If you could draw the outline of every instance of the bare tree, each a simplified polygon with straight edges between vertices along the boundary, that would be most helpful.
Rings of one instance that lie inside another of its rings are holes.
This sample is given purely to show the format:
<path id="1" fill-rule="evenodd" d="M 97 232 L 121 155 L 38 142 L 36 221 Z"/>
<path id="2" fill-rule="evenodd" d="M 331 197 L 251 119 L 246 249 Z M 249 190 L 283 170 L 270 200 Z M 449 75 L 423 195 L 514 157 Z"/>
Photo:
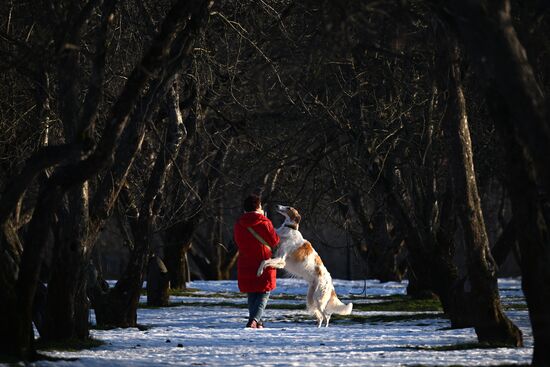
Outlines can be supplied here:
<path id="1" fill-rule="evenodd" d="M 16 190 L 14 184 L 8 185 L 1 199 L 3 211 L 1 219 L 2 227 L 9 228 L 9 215 L 14 209 L 19 199 L 34 177 L 45 168 L 62 162 L 42 186 L 38 195 L 33 215 L 23 241 L 19 241 L 18 236 L 12 231 L 2 237 L 2 248 L 11 248 L 16 251 L 3 252 L 2 264 L 12 264 L 12 275 L 3 279 L 1 300 L 3 312 L 1 322 L 3 326 L 1 336 L 3 352 L 27 360 L 33 357 L 33 335 L 31 323 L 33 300 L 43 258 L 45 243 L 55 213 L 67 191 L 78 185 L 82 185 L 101 170 L 111 165 L 119 139 L 141 94 L 148 86 L 149 81 L 161 73 L 166 72 L 166 61 L 171 55 L 190 52 L 187 42 L 178 41 L 177 37 L 187 30 L 200 27 L 206 8 L 205 2 L 191 3 L 181 1 L 174 4 L 166 17 L 158 34 L 149 49 L 129 76 L 111 109 L 101 137 L 96 146 L 91 143 L 89 135 L 93 129 L 95 119 L 89 117 L 95 114 L 83 114 L 83 124 L 78 127 L 75 134 L 77 138 L 76 143 L 69 142 L 56 149 L 64 154 L 52 155 L 48 153 L 53 149 L 40 150 L 31 158 L 19 177 L 12 179 L 19 184 Z M 79 30 L 89 17 L 97 4 L 93 1 L 85 5 L 69 22 L 72 28 L 67 34 L 79 34 Z M 69 60 L 74 60 L 73 47 L 64 47 Z M 88 252 L 88 248 L 77 245 L 84 257 Z M 22 176 L 27 178 L 24 182 L 16 181 Z M 82 296 L 82 292 L 76 292 L 75 297 Z M 68 41 L 61 44 L 67 46 L 72 44 Z M 70 318 L 75 317 L 73 313 L 65 316 Z M 75 273 L 75 279 L 83 279 Z M 36 166 L 36 160 L 43 163 Z M 108 21 L 112 17 L 106 14 Z M 64 325 L 75 325 L 70 322 Z M 73 83 L 69 88 L 74 88 Z"/>
<path id="2" fill-rule="evenodd" d="M 139 209 L 130 195 L 127 196 L 127 205 L 133 213 L 130 217 L 130 226 L 132 230 L 133 244 L 127 268 L 118 283 L 104 295 L 95 300 L 95 307 L 97 321 L 99 325 L 117 326 L 121 327 L 136 326 L 137 320 L 137 309 L 146 267 L 150 253 L 151 243 L 156 224 L 156 219 L 161 208 L 166 177 L 177 155 L 181 145 L 187 133 L 184 124 L 183 118 L 180 110 L 176 88 L 172 87 L 167 98 L 167 106 L 169 110 L 169 123 L 163 148 L 158 154 L 147 184 Z"/>
<path id="3" fill-rule="evenodd" d="M 472 290 L 465 291 L 471 304 L 469 312 L 473 313 L 473 323 L 480 342 L 518 346 L 523 346 L 522 334 L 517 326 L 512 323 L 504 313 L 500 301 L 496 274 L 497 266 L 491 254 L 478 192 L 476 176 L 474 168 L 472 145 L 468 123 L 468 118 L 463 88 L 461 83 L 460 58 L 458 46 L 451 41 L 449 55 L 450 72 L 448 92 L 448 105 L 443 124 L 444 131 L 449 142 L 449 153 L 452 170 L 454 187 L 457 203 L 458 215 L 464 231 L 467 265 L 467 287 Z"/>
<path id="4" fill-rule="evenodd" d="M 524 49 L 515 31 L 511 17 L 511 3 L 507 0 L 491 2 L 478 2 L 468 1 L 460 6 L 449 4 L 460 35 L 471 53 L 489 88 L 493 106 L 501 108 L 505 105 L 510 117 L 504 119 L 500 113 L 495 116 L 495 123 L 501 126 L 500 130 L 509 149 L 508 160 L 514 171 L 514 177 L 508 180 L 521 253 L 522 283 L 528 304 L 535 342 L 533 357 L 533 365 L 548 365 L 550 360 L 548 331 L 549 315 L 542 300 L 547 299 L 550 291 L 550 276 L 546 270 L 550 251 L 550 243 L 548 239 L 547 206 L 547 193 L 550 187 L 549 172 L 545 158 L 550 155 L 550 133 L 546 101 Z"/>

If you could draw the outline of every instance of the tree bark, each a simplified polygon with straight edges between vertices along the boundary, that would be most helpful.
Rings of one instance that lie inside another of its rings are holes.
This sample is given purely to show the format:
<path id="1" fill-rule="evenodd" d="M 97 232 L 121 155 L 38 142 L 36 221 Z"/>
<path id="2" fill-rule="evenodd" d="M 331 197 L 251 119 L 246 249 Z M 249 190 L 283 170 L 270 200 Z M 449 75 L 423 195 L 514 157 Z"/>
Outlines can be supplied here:
<path id="1" fill-rule="evenodd" d="M 189 274 L 188 263 L 186 259 L 187 254 L 191 247 L 191 240 L 197 225 L 200 214 L 197 213 L 192 217 L 177 224 L 166 230 L 166 246 L 164 250 L 164 262 L 168 269 L 169 276 L 172 289 L 186 289 L 186 283 L 190 281 L 188 274 Z"/>
<path id="2" fill-rule="evenodd" d="M 517 139 L 508 105 L 494 88 L 490 88 L 487 97 L 492 115 L 495 121 L 495 125 L 504 145 L 508 148 L 504 149 L 508 170 L 508 175 L 505 183 L 510 195 L 513 214 L 513 227 L 520 250 L 520 265 L 522 272 L 522 286 L 527 302 L 534 340 L 533 366 L 550 366 L 550 314 L 548 310 L 548 300 L 550 296 L 550 272 L 548 268 L 550 257 L 548 246 L 550 239 L 550 227 L 544 213 L 544 206 L 549 204 L 540 198 L 539 189 L 534 181 L 522 156 L 523 152 L 522 144 Z"/>
<path id="3" fill-rule="evenodd" d="M 143 282 L 144 272 L 149 254 L 150 244 L 156 218 L 160 209 L 162 195 L 166 177 L 178 153 L 180 146 L 186 135 L 185 127 L 179 106 L 179 100 L 175 88 L 172 88 L 167 97 L 170 114 L 166 140 L 164 147 L 158 155 L 150 177 L 145 195 L 136 220 L 132 221 L 131 225 L 134 242 L 127 267 L 122 276 L 113 289 L 108 292 L 105 301 L 101 302 L 102 307 L 96 308 L 97 323 L 108 326 L 129 327 L 137 325 L 137 309 Z"/>
<path id="4" fill-rule="evenodd" d="M 52 261 L 52 273 L 48 282 L 47 293 L 46 311 L 41 336 L 44 340 L 83 339 L 89 337 L 89 303 L 86 296 L 87 262 L 90 256 L 86 253 L 87 247 L 83 245 L 87 235 L 88 215 L 88 185 L 86 183 L 71 190 L 67 195 L 68 207 L 64 210 L 59 211 L 58 233 Z"/>
<path id="5" fill-rule="evenodd" d="M 529 310 L 534 339 L 533 366 L 550 366 L 550 322 L 545 301 L 550 297 L 550 241 L 548 234 L 548 194 L 550 190 L 550 174 L 547 159 L 550 155 L 550 127 L 547 104 L 543 92 L 536 80 L 534 72 L 513 26 L 510 0 L 492 1 L 476 1 L 470 0 L 462 2 L 448 2 L 461 37 L 474 58 L 475 63 L 488 85 L 490 94 L 497 94 L 503 102 L 498 103 L 499 107 L 505 106 L 509 116 L 497 116 L 496 120 L 497 129 L 506 131 L 500 135 L 510 137 L 504 140 L 512 144 L 506 146 L 514 177 L 510 179 L 510 189 L 514 214 L 517 219 L 516 227 L 521 254 L 522 284 Z M 512 147 L 514 153 L 508 152 Z"/>
<path id="6" fill-rule="evenodd" d="M 20 339 L 18 335 L 18 328 L 21 321 L 16 319 L 21 318 L 21 314 L 17 308 L 17 295 L 15 287 L 17 280 L 17 275 L 20 270 L 20 262 L 23 251 L 23 247 L 19 237 L 11 221 L 8 220 L 1 225 L 0 239 L 3 251 L 0 251 L 0 259 L 2 263 L 0 267 L 0 283 L 1 287 L 0 292 L 0 325 L 2 325 L 0 336 L 0 355 L 10 355 L 21 356 L 30 359 L 34 356 L 34 349 L 32 345 L 32 340 L 28 340 L 25 344 L 21 345 Z"/>
<path id="7" fill-rule="evenodd" d="M 454 201 L 450 187 L 446 188 L 443 194 L 438 194 L 440 197 L 438 205 L 438 219 L 431 225 L 427 225 L 428 220 L 424 218 L 419 218 L 415 213 L 419 211 L 413 206 L 402 180 L 400 172 L 395 170 L 391 182 L 384 176 L 382 182 L 388 192 L 387 199 L 390 212 L 403 234 L 407 251 L 409 284 L 407 288 L 407 294 L 417 298 L 438 297 L 445 313 L 451 323 L 452 328 L 472 327 L 471 313 L 468 312 L 468 299 L 461 286 L 457 268 L 453 261 L 454 253 L 454 234 L 456 227 Z"/>
<path id="8" fill-rule="evenodd" d="M 514 219 L 513 216 L 505 226 L 501 234 L 498 239 L 493 246 L 491 250 L 492 257 L 494 258 L 496 265 L 500 267 L 505 262 L 509 255 L 517 245 L 517 237 L 515 227 Z"/>
<path id="9" fill-rule="evenodd" d="M 71 189 L 66 196 L 67 207 L 62 206 L 57 213 L 57 235 L 52 262 L 52 272 L 47 286 L 46 306 L 42 328 L 38 331 L 44 340 L 83 339 L 89 337 L 89 304 L 86 294 L 86 276 L 85 271 L 88 259 L 86 241 L 89 219 L 88 200 L 89 196 L 88 183 L 84 182 Z M 57 73 L 59 81 L 59 107 L 66 141 L 76 143 L 83 140 L 84 135 L 90 141 L 101 95 L 104 79 L 108 32 L 117 0 L 106 0 L 101 7 L 101 22 L 96 35 L 96 54 L 94 59 L 88 92 L 82 105 L 83 113 L 79 116 L 81 82 L 79 66 L 80 51 L 68 49 L 63 51 L 57 66 Z M 78 44 L 81 35 L 77 34 L 66 34 L 67 42 Z M 77 155 L 74 160 L 84 158 Z"/>
<path id="10" fill-rule="evenodd" d="M 499 296 L 496 271 L 497 267 L 491 255 L 481 207 L 481 202 L 478 192 L 474 167 L 472 146 L 467 118 L 466 103 L 460 79 L 459 54 L 458 47 L 451 45 L 450 53 L 450 72 L 448 92 L 448 103 L 443 122 L 443 128 L 449 142 L 449 157 L 456 196 L 458 213 L 464 233 L 468 279 L 471 290 L 470 300 L 472 304 L 474 326 L 479 342 L 517 346 L 523 346 L 522 333 L 503 312 Z"/>
<path id="11" fill-rule="evenodd" d="M 147 272 L 147 306 L 153 306 L 160 307 L 169 305 L 169 282 L 168 271 L 165 265 L 159 257 L 155 255 L 152 255 L 149 260 Z"/>

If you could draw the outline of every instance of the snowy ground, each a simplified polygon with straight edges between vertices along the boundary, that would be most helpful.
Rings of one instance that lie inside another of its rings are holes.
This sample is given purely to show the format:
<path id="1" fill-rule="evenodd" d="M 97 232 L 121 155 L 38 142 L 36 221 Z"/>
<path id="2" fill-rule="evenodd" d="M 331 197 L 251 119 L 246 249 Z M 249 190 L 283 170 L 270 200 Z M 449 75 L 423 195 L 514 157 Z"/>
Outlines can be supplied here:
<path id="1" fill-rule="evenodd" d="M 267 327 L 263 329 L 245 329 L 247 310 L 241 307 L 247 302 L 238 292 L 235 281 L 194 281 L 188 286 L 199 290 L 190 297 L 172 297 L 171 302 L 183 303 L 181 306 L 155 309 L 143 308 L 138 311 L 138 323 L 150 327 L 143 331 L 136 329 L 92 330 L 92 336 L 105 342 L 102 347 L 75 352 L 48 352 L 52 357 L 78 358 L 74 360 L 35 363 L 34 366 L 133 366 L 156 365 L 207 366 L 240 366 L 251 365 L 274 366 L 331 366 L 474 365 L 529 364 L 532 351 L 532 340 L 527 311 L 515 310 L 506 312 L 523 331 L 526 347 L 440 351 L 429 350 L 425 347 L 444 346 L 477 342 L 473 329 L 448 330 L 449 323 L 437 312 L 428 312 L 422 317 L 389 322 L 383 321 L 354 322 L 344 319 L 335 320 L 328 328 L 318 329 L 314 321 L 302 308 L 306 285 L 302 281 L 294 279 L 280 279 L 268 306 L 265 317 Z M 367 298 L 353 299 L 354 303 L 380 302 L 383 297 L 405 293 L 406 283 L 380 283 L 368 280 L 366 290 Z M 504 304 L 516 304 L 523 301 L 519 279 L 503 279 L 499 283 Z M 344 300 L 363 291 L 364 281 L 336 281 L 337 294 Z M 412 312 L 353 311 L 355 315 L 406 315 Z"/>

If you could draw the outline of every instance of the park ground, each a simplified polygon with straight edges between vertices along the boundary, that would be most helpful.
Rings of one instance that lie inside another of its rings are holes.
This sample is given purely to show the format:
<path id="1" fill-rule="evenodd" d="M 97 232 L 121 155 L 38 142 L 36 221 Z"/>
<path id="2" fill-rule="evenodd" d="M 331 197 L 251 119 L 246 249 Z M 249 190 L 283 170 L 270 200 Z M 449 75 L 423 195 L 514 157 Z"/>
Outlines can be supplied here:
<path id="1" fill-rule="evenodd" d="M 499 279 L 499 285 L 502 301 L 507 314 L 523 331 L 525 343 L 524 348 L 503 348 L 478 344 L 473 328 L 451 330 L 436 300 L 416 301 L 406 297 L 406 283 L 388 283 L 334 280 L 337 292 L 344 302 L 353 302 L 355 306 L 352 315 L 347 317 L 333 317 L 329 328 L 317 328 L 314 320 L 305 310 L 306 283 L 297 279 L 280 279 L 266 310 L 266 328 L 257 330 L 244 328 L 247 314 L 246 299 L 238 291 L 236 281 L 196 281 L 189 283 L 189 291 L 172 293 L 170 307 L 152 308 L 145 307 L 146 297 L 142 297 L 143 306 L 138 311 L 139 328 L 104 330 L 92 330 L 92 337 L 98 340 L 100 345 L 91 349 L 73 350 L 45 349 L 40 352 L 58 360 L 35 362 L 34 366 L 154 366 L 170 365 L 193 366 L 340 366 L 471 366 L 524 365 L 530 363 L 533 342 L 528 315 L 519 279 Z M 95 322 L 92 312 L 91 323 Z"/>

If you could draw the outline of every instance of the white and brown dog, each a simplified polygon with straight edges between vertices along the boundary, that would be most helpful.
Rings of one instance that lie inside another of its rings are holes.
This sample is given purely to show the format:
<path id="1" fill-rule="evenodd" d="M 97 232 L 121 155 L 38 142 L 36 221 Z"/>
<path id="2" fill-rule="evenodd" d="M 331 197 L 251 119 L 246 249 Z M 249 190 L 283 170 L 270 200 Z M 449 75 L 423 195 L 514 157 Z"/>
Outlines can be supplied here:
<path id="1" fill-rule="evenodd" d="M 309 242 L 303 238 L 298 229 L 301 218 L 297 210 L 291 207 L 278 205 L 276 210 L 285 217 L 285 221 L 276 231 L 280 238 L 280 242 L 275 257 L 262 262 L 257 272 L 258 276 L 262 274 L 265 267 L 284 269 L 294 275 L 302 278 L 308 282 L 309 286 L 307 297 L 307 308 L 317 319 L 319 328 L 325 322 L 327 327 L 332 314 L 349 315 L 353 307 L 352 302 L 346 305 L 338 299 L 333 285 L 331 276 L 317 253 Z"/>

